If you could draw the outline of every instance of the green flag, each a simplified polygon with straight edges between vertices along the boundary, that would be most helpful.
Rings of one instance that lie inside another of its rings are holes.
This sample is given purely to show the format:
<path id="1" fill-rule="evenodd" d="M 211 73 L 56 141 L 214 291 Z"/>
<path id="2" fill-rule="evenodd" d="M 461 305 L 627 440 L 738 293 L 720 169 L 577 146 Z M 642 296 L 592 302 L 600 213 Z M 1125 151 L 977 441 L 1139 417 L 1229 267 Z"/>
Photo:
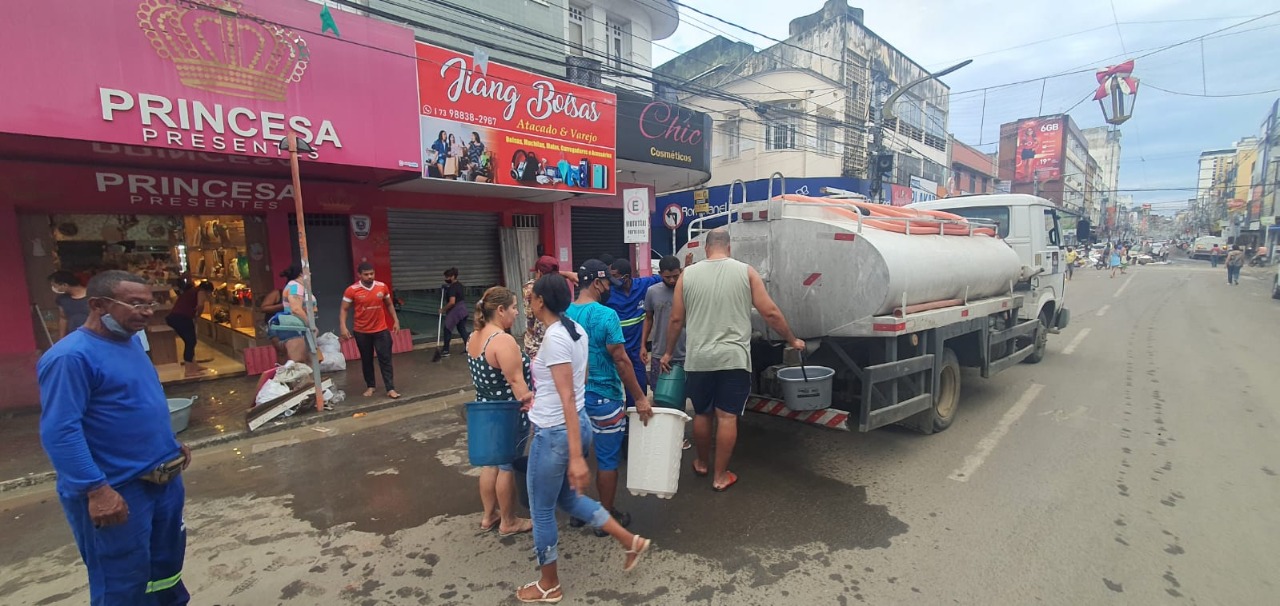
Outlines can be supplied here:
<path id="1" fill-rule="evenodd" d="M 337 25 L 327 5 L 322 7 L 320 15 L 322 26 L 322 33 L 331 30 L 335 36 L 340 37 L 340 33 Z"/>

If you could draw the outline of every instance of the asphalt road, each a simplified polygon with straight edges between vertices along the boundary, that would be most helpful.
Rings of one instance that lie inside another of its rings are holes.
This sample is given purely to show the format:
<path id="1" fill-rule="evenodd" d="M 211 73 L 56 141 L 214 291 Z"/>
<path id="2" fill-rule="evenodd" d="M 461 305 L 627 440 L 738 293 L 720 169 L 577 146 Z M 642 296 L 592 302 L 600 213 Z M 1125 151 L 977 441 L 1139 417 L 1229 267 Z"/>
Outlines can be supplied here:
<path id="1" fill-rule="evenodd" d="M 1270 299 L 1270 275 L 1250 269 L 1239 287 L 1226 285 L 1225 270 L 1185 261 L 1173 265 L 1134 268 L 1125 277 L 1081 269 L 1068 289 L 1074 324 L 1050 340 L 1050 353 L 1040 365 L 1021 365 L 987 381 L 966 371 L 959 417 L 948 431 L 928 437 L 895 428 L 862 434 L 822 430 L 779 419 L 747 415 L 733 466 L 742 482 L 724 495 L 711 492 L 708 481 L 685 474 L 673 500 L 624 496 L 619 504 L 635 514 L 634 528 L 659 546 L 635 573 L 622 574 L 622 554 L 613 543 L 561 525 L 562 576 L 568 603 L 591 604 L 1105 604 L 1275 604 L 1280 532 L 1280 397 L 1275 354 L 1280 303 Z M 455 409 L 438 403 L 403 407 L 327 425 L 328 433 L 310 427 L 201 452 L 187 477 L 189 545 L 185 579 L 199 604 L 507 604 L 515 587 L 535 578 L 530 538 L 477 533 L 478 500 L 466 458 L 463 423 Z M 85 576 L 51 487 L 44 486 L 0 498 L 0 600 L 5 604 L 87 603 Z"/>

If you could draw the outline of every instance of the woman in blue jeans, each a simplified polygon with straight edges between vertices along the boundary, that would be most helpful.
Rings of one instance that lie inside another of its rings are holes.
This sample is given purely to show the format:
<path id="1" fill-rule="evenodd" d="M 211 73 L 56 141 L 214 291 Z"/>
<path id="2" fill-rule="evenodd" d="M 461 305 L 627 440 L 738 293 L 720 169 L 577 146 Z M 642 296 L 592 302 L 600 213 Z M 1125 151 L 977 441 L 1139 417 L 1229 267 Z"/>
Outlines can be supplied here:
<path id="1" fill-rule="evenodd" d="M 625 550 L 624 571 L 632 571 L 652 545 L 651 541 L 627 531 L 598 502 L 583 496 L 590 484 L 589 472 L 584 453 L 591 440 L 590 424 L 584 410 L 585 383 L 588 359 L 588 343 L 581 327 L 563 316 L 572 299 L 566 281 L 556 274 L 541 277 L 533 286 L 530 303 L 535 317 L 547 327 L 539 353 L 532 366 L 534 384 L 538 386 L 529 416 L 535 430 L 530 450 L 527 481 L 536 554 L 541 572 L 540 579 L 521 587 L 515 596 L 522 602 L 558 603 L 563 597 L 557 572 L 558 542 L 556 507 L 613 537 Z"/>

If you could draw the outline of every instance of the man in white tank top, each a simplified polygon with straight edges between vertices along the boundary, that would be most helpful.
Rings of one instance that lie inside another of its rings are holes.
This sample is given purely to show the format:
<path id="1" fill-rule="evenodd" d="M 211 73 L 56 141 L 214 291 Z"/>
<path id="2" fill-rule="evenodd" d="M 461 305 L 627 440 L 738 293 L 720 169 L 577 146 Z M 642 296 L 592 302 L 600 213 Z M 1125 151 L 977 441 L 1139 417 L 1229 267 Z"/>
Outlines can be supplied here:
<path id="1" fill-rule="evenodd" d="M 716 452 L 713 485 L 716 491 L 726 490 L 737 481 L 737 475 L 727 469 L 736 442 L 738 417 L 743 413 L 752 385 L 750 351 L 751 325 L 750 311 L 753 306 L 790 347 L 803 350 L 805 343 L 794 336 L 781 311 L 768 294 L 761 278 L 754 268 L 730 257 L 730 235 L 727 229 L 719 228 L 708 233 L 704 244 L 708 260 L 685 268 L 677 284 L 671 311 L 666 347 L 661 363 L 663 372 L 668 372 L 676 342 L 683 329 L 686 333 L 686 395 L 691 399 L 695 409 L 694 438 L 697 454 L 693 467 L 698 476 L 708 475 L 713 423 L 715 427 Z"/>

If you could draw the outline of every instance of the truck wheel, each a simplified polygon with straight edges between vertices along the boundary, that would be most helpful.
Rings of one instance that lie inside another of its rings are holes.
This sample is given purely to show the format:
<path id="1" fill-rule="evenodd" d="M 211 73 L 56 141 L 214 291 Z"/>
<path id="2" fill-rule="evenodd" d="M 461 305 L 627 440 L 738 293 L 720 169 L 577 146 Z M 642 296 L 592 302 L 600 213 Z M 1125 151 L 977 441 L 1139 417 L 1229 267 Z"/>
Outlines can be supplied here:
<path id="1" fill-rule="evenodd" d="M 1024 363 L 1035 364 L 1043 360 L 1046 353 L 1048 336 L 1050 321 L 1049 312 L 1046 310 L 1040 314 L 1039 319 L 1040 326 L 1034 338 L 1034 349 L 1031 355 L 1024 359 Z"/>
<path id="2" fill-rule="evenodd" d="M 934 397 L 934 410 L 933 429 L 935 433 L 945 430 L 951 425 L 959 405 L 961 388 L 961 370 L 956 354 L 949 348 L 944 350 L 940 372 L 938 393 Z"/>

